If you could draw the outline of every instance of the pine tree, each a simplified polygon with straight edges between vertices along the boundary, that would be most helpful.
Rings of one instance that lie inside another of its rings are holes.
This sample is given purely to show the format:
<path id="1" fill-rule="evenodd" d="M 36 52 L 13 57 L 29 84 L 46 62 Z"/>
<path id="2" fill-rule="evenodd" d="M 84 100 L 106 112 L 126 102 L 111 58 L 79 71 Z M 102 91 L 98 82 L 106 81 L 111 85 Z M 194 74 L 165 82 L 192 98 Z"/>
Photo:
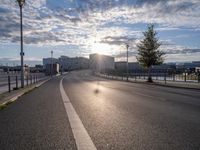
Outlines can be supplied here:
<path id="1" fill-rule="evenodd" d="M 157 36 L 157 32 L 154 29 L 154 25 L 149 25 L 147 31 L 143 32 L 144 37 L 143 41 L 142 39 L 138 45 L 137 43 L 138 53 L 137 57 L 136 57 L 138 61 L 143 67 L 148 69 L 148 82 L 153 82 L 151 76 L 151 71 L 152 65 L 159 65 L 163 63 L 163 57 L 164 53 L 160 50 L 159 51 L 159 46 L 160 48 L 161 44 L 158 40 Z"/>

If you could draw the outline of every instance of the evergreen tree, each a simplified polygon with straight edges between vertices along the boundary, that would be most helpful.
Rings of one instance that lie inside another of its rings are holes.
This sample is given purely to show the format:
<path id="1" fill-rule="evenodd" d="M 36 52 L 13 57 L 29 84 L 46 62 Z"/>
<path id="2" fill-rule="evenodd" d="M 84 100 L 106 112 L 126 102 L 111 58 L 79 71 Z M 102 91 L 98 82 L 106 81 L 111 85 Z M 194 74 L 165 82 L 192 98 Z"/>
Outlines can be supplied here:
<path id="1" fill-rule="evenodd" d="M 159 48 L 161 45 L 161 44 L 158 40 L 157 36 L 157 32 L 154 29 L 154 25 L 149 25 L 147 31 L 143 32 L 144 37 L 143 41 L 142 39 L 138 45 L 137 43 L 138 53 L 137 57 L 136 57 L 138 61 L 143 67 L 148 69 L 148 82 L 152 82 L 151 73 L 152 64 L 153 65 L 159 65 L 163 63 L 163 57 L 164 53 L 163 52 L 159 50 Z"/>

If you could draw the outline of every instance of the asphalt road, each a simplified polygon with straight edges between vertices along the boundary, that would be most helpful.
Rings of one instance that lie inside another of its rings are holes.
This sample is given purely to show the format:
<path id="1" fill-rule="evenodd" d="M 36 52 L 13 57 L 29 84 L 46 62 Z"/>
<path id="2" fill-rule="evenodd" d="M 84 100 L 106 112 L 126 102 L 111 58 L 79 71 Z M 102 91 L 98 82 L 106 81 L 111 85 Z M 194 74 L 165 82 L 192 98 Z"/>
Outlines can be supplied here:
<path id="1" fill-rule="evenodd" d="M 54 150 L 59 149 L 72 150 L 76 150 L 76 146 L 74 138 L 71 129 L 60 94 L 59 86 L 60 80 L 60 76 L 59 78 L 55 78 L 40 87 L 29 93 L 21 97 L 14 103 L 9 106 L 5 109 L 0 111 L 0 149 L 3 150 Z"/>
<path id="2" fill-rule="evenodd" d="M 159 86 L 121 82 L 108 80 L 92 76 L 88 71 L 80 71 L 68 73 L 63 81 L 64 88 L 72 104 L 91 138 L 97 149 L 102 150 L 163 150 L 200 150 L 200 91 L 172 88 Z M 60 94 L 59 89 L 59 82 L 61 77 L 52 80 L 35 90 L 23 96 L 17 101 L 6 109 L 0 112 L 0 149 L 76 149 L 75 142 L 73 136 Z"/>

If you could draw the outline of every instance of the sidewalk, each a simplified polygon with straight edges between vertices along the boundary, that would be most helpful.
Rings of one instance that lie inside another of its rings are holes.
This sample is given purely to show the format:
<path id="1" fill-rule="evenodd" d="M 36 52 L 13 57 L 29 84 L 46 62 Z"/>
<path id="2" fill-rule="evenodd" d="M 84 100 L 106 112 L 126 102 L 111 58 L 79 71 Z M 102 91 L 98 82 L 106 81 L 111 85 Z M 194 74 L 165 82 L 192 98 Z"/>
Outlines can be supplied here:
<path id="1" fill-rule="evenodd" d="M 9 92 L 11 93 L 7 92 L 0 94 L 0 105 L 3 104 L 7 103 L 8 102 L 12 102 L 16 100 L 16 99 L 24 94 L 25 94 L 30 91 L 34 89 L 35 88 L 39 87 L 40 86 L 46 82 L 50 80 L 50 78 L 48 78 L 48 79 L 40 81 L 34 84 L 27 86 L 23 88 L 21 88 L 17 90 L 16 90 Z"/>
<path id="2" fill-rule="evenodd" d="M 200 83 L 195 82 L 191 82 L 175 81 L 171 81 L 167 80 L 166 82 L 162 80 L 152 80 L 155 82 L 151 83 L 145 82 L 148 80 L 144 79 L 141 79 L 129 78 L 129 82 L 139 83 L 148 84 L 152 84 L 161 86 L 165 86 L 177 88 L 181 88 L 192 89 L 200 90 Z M 126 81 L 126 77 L 123 78 L 118 76 L 107 76 L 103 74 L 96 74 L 97 76 L 102 77 L 108 79 L 123 81 Z"/>

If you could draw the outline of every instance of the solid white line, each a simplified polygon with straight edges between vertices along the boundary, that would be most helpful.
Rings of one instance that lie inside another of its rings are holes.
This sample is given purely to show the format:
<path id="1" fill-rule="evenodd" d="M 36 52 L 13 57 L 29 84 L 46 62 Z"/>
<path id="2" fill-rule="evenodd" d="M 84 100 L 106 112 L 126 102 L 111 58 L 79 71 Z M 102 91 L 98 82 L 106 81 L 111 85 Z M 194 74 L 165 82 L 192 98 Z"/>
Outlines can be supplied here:
<path id="1" fill-rule="evenodd" d="M 94 144 L 86 130 L 82 123 L 82 122 L 79 117 L 72 105 L 63 87 L 63 81 L 64 77 L 63 77 L 60 82 L 60 90 L 63 101 L 67 115 L 68 115 L 69 120 L 72 130 L 76 143 L 77 147 L 78 150 L 97 150 Z"/>

